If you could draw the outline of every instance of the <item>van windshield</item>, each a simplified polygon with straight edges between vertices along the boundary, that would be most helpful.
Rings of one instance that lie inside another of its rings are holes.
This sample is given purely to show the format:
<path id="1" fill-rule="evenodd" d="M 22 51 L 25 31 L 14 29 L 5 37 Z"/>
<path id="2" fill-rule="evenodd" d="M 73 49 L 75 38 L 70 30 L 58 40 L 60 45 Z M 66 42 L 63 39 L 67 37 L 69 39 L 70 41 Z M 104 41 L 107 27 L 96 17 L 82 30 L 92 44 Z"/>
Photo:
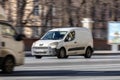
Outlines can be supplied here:
<path id="1" fill-rule="evenodd" d="M 68 31 L 50 31 L 46 33 L 45 36 L 43 36 L 41 40 L 58 40 L 63 39 L 65 35 L 67 32 Z"/>

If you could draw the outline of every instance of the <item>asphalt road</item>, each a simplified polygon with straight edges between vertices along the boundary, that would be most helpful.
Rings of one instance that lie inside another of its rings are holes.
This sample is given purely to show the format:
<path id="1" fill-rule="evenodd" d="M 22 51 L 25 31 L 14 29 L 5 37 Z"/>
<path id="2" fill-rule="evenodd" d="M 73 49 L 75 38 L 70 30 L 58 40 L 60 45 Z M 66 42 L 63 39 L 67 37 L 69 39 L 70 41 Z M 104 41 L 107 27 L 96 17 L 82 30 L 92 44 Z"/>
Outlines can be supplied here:
<path id="1" fill-rule="evenodd" d="M 36 59 L 33 57 L 26 57 L 25 60 L 25 64 L 21 66 L 15 68 L 15 70 L 13 74 L 4 74 L 0 73 L 0 80 L 120 80 L 120 55 L 95 55 L 90 59 L 86 59 L 81 56 L 71 56 L 67 59 L 58 59 L 55 57 L 44 57 L 41 59 Z"/>

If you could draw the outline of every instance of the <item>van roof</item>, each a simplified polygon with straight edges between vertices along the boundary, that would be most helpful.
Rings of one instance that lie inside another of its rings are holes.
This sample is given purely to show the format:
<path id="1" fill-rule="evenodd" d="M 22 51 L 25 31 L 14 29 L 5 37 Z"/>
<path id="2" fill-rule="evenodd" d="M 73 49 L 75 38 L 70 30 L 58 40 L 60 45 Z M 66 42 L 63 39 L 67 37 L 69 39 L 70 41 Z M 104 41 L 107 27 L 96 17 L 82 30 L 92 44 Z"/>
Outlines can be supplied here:
<path id="1" fill-rule="evenodd" d="M 69 31 L 79 29 L 86 30 L 88 28 L 80 27 L 67 27 L 63 28 L 54 28 L 49 31 Z"/>

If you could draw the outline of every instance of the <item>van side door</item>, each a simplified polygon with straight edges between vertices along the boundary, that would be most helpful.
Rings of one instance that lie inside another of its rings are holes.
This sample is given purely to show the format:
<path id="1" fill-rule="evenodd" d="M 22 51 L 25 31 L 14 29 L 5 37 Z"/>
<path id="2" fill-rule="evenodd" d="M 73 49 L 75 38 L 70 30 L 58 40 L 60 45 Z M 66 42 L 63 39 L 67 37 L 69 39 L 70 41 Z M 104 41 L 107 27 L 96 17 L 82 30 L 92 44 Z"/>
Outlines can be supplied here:
<path id="1" fill-rule="evenodd" d="M 66 37 L 65 40 L 65 44 L 64 44 L 66 48 L 67 53 L 69 54 L 67 55 L 72 55 L 76 54 L 76 47 L 77 45 L 75 37 L 76 34 L 75 31 L 70 31 Z"/>

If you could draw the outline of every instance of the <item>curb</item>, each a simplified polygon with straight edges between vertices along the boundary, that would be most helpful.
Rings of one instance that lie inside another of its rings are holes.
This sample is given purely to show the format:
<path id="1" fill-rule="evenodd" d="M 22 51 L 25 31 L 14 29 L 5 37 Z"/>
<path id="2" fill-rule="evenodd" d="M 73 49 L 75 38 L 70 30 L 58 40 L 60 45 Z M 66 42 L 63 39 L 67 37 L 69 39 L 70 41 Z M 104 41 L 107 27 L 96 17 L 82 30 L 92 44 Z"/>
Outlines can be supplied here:
<path id="1" fill-rule="evenodd" d="M 120 55 L 120 51 L 94 51 L 93 55 Z"/>

